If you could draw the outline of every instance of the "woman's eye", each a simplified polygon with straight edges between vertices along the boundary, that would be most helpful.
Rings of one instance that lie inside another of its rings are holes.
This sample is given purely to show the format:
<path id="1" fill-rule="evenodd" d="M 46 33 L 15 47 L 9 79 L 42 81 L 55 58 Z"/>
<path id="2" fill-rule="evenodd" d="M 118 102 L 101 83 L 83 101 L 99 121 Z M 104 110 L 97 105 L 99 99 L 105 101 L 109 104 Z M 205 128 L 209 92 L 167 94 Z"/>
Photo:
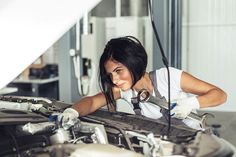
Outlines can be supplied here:
<path id="1" fill-rule="evenodd" d="M 122 72 L 122 69 L 117 69 L 116 72 L 118 74 Z"/>

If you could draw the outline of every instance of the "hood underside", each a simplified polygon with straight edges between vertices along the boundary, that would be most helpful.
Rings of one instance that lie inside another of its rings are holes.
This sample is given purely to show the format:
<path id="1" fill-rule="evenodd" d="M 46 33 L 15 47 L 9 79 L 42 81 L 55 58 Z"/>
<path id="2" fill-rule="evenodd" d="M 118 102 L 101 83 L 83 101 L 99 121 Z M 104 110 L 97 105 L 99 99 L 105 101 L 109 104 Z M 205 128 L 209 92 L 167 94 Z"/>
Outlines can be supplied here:
<path id="1" fill-rule="evenodd" d="M 32 63 L 43 53 L 50 47 L 79 20 L 82 16 L 84 14 L 93 8 L 100 0 L 91 0 L 87 1 L 77 0 L 49 0 L 39 0 L 35 1 L 27 0 L 1 0 L 0 3 L 0 66 L 1 75 L 0 84 L 0 89 L 4 87 L 22 72 L 26 68 Z"/>

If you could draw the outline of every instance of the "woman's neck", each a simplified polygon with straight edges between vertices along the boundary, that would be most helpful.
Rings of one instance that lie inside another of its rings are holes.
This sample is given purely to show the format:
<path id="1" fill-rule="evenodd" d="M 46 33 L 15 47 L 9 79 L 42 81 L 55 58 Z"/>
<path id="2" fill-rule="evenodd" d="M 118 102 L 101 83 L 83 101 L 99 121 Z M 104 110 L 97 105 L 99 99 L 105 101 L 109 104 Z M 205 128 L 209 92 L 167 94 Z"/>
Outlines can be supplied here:
<path id="1" fill-rule="evenodd" d="M 148 73 L 145 73 L 143 77 L 134 85 L 133 89 L 137 91 L 137 92 L 141 90 L 142 89 L 147 89 L 151 94 L 153 90 L 153 86 L 150 78 Z"/>

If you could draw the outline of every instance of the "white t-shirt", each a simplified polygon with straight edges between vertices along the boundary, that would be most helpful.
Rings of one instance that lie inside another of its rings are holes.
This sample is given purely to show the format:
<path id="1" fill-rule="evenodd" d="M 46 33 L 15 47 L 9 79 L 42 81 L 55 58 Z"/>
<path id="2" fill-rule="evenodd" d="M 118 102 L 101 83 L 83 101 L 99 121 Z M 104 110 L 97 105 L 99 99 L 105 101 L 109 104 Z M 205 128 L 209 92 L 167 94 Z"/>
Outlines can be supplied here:
<path id="1" fill-rule="evenodd" d="M 170 90 L 171 102 L 175 102 L 176 100 L 184 98 L 188 96 L 188 94 L 182 91 L 180 84 L 182 72 L 183 71 L 172 67 L 169 67 L 170 75 Z M 164 96 L 168 101 L 168 81 L 167 70 L 166 68 L 163 68 L 156 70 L 156 80 L 157 88 L 161 96 Z M 140 101 L 139 106 L 141 109 L 141 114 L 148 118 L 157 119 L 161 117 L 162 117 L 162 113 L 160 111 L 160 107 L 154 104 L 142 102 L 141 103 Z M 131 108 L 134 108 L 132 102 L 131 104 L 131 99 L 134 95 L 137 96 L 137 92 L 131 89 L 127 91 L 121 91 L 121 98 L 125 100 L 129 104 Z M 192 121 L 188 119 L 184 119 L 183 122 L 187 125 L 193 128 L 199 129 L 199 125 Z M 152 95 L 155 96 L 155 92 L 153 91 Z"/>

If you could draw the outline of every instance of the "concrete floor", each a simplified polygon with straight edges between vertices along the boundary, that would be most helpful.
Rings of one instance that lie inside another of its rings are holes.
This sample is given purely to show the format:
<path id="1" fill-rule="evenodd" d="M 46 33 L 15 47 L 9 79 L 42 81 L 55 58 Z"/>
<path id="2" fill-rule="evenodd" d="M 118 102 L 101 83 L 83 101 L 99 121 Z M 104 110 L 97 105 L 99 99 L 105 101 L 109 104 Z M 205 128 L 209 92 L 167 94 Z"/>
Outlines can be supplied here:
<path id="1" fill-rule="evenodd" d="M 236 146 L 236 112 L 228 112 L 204 111 L 200 111 L 200 115 L 202 113 L 210 113 L 215 115 L 215 118 L 210 118 L 207 120 L 207 124 L 212 125 L 221 125 L 221 127 L 217 129 L 217 131 L 219 134 L 221 138 L 223 138 L 235 146 Z"/>

